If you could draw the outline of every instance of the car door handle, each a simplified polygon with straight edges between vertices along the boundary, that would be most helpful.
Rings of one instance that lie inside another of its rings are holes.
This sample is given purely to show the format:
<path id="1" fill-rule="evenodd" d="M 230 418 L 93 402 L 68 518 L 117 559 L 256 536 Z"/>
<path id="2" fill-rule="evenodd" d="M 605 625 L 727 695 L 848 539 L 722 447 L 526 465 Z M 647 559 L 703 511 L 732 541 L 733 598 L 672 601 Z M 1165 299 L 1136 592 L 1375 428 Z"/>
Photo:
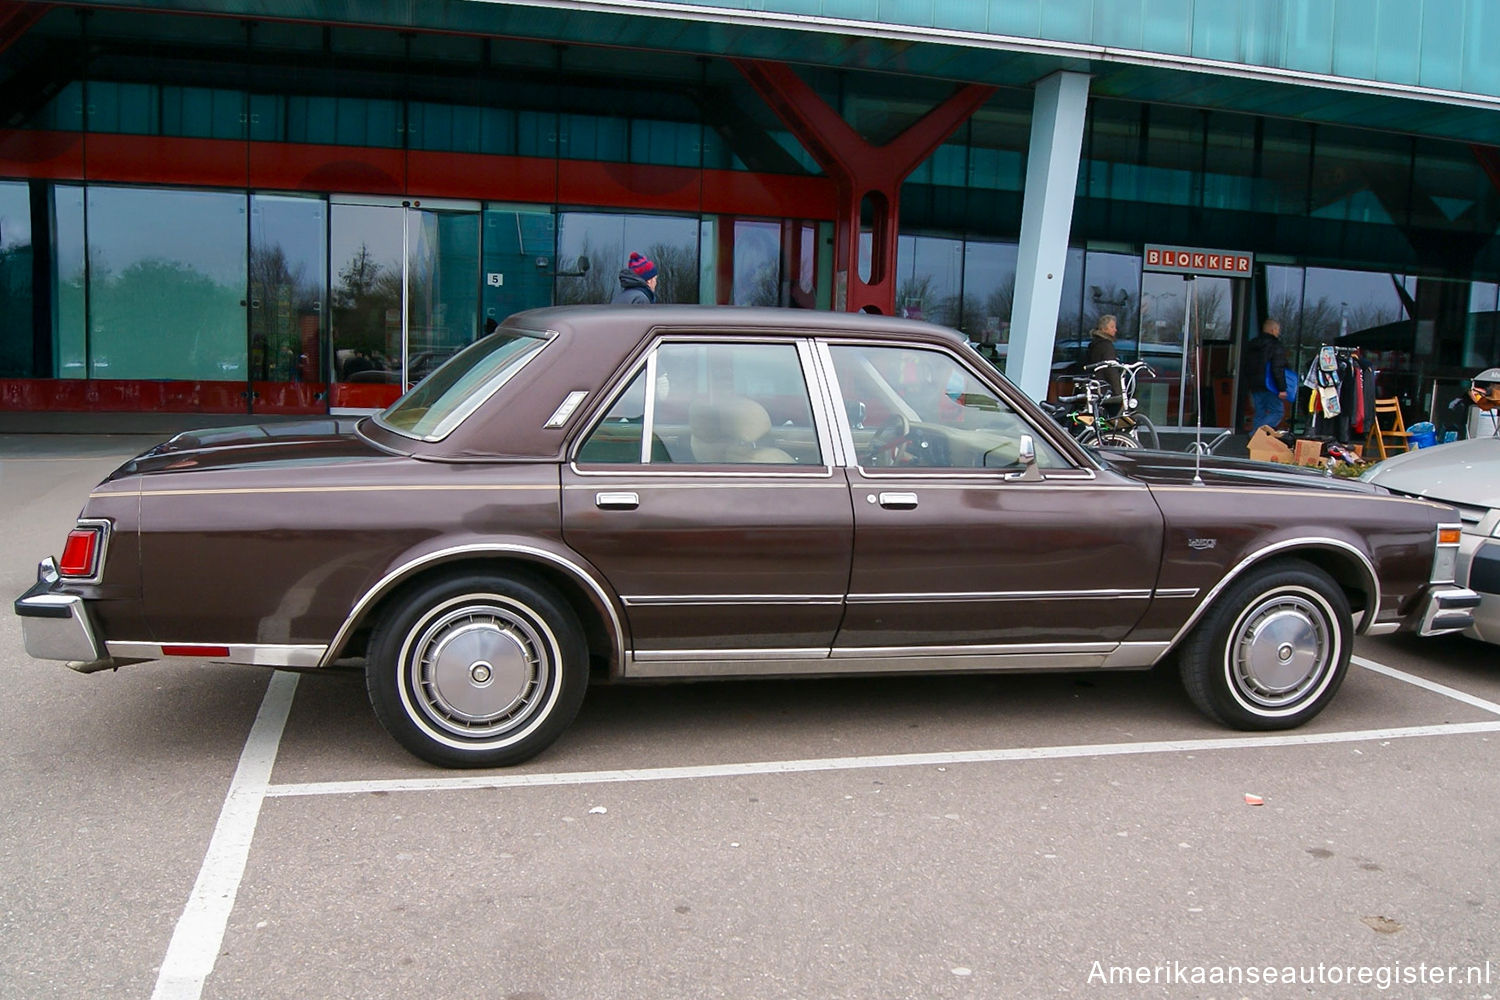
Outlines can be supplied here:
<path id="1" fill-rule="evenodd" d="M 915 493 L 907 492 L 881 492 L 878 496 L 878 501 L 881 506 L 890 509 L 915 509 L 918 505 L 918 498 Z"/>
<path id="2" fill-rule="evenodd" d="M 596 494 L 596 506 L 602 509 L 610 509 L 633 510 L 639 506 L 639 495 L 634 492 L 601 492 Z"/>

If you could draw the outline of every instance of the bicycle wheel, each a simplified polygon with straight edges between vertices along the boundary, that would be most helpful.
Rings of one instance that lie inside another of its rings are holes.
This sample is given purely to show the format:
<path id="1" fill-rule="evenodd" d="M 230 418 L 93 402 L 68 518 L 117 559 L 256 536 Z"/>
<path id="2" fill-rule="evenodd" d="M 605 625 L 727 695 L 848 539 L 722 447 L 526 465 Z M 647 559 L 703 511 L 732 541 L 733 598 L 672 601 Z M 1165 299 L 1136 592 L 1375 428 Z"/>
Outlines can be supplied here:
<path id="1" fill-rule="evenodd" d="M 1141 443 L 1127 433 L 1115 431 L 1110 431 L 1102 434 L 1099 443 L 1101 447 L 1130 448 L 1135 449 L 1141 447 Z"/>
<path id="2" fill-rule="evenodd" d="M 1132 415 L 1135 426 L 1134 430 L 1139 446 L 1150 449 L 1160 449 L 1159 437 L 1156 429 L 1149 419 L 1142 415 Z"/>

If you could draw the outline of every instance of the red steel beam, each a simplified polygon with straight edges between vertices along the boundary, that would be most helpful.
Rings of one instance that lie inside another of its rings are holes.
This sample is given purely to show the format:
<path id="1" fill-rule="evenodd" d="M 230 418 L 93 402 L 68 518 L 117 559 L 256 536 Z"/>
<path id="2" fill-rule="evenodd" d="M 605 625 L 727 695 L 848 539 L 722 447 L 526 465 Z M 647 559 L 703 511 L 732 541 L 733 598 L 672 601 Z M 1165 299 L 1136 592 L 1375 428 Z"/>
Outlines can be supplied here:
<path id="1" fill-rule="evenodd" d="M 895 313 L 896 271 L 900 184 L 990 98 L 996 88 L 966 84 L 891 141 L 877 147 L 858 134 L 786 64 L 735 59 L 733 63 L 835 182 L 838 195 L 834 267 L 845 278 L 844 310 Z M 862 207 L 868 198 L 873 210 L 870 276 L 867 282 L 858 273 Z"/>

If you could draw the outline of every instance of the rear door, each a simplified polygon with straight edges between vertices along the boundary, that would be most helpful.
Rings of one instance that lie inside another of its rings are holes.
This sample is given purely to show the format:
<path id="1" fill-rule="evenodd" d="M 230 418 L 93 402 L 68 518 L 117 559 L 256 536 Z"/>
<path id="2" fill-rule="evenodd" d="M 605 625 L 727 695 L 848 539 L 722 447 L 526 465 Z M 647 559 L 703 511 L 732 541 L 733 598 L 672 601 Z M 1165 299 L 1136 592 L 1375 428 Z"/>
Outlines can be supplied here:
<path id="1" fill-rule="evenodd" d="M 687 672 L 693 660 L 729 660 L 715 669 L 734 673 L 733 661 L 826 659 L 840 620 L 854 541 L 847 479 L 832 461 L 828 415 L 815 413 L 810 342 L 790 337 L 758 340 L 673 339 L 657 343 L 580 440 L 564 473 L 563 524 L 567 543 L 601 570 L 624 604 L 633 650 L 630 673 L 659 675 Z"/>

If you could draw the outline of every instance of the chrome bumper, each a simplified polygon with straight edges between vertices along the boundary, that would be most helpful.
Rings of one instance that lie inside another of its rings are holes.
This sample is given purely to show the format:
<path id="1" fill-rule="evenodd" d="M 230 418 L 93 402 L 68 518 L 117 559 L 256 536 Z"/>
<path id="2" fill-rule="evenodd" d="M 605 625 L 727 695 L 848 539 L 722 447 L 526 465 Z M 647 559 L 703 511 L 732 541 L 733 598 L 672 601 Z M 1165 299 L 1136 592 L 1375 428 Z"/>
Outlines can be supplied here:
<path id="1" fill-rule="evenodd" d="M 68 666 L 81 672 L 91 672 L 115 666 L 82 599 L 75 595 L 57 592 L 59 576 L 54 559 L 48 557 L 39 564 L 36 583 L 14 603 L 15 612 L 21 618 L 25 649 L 28 655 L 38 659 L 67 661 Z"/>
<path id="2" fill-rule="evenodd" d="M 1428 636 L 1462 631 L 1473 626 L 1475 608 L 1480 604 L 1481 596 L 1469 588 L 1452 585 L 1441 585 L 1430 588 L 1418 609 L 1409 618 L 1416 622 L 1415 630 L 1421 635 Z"/>

